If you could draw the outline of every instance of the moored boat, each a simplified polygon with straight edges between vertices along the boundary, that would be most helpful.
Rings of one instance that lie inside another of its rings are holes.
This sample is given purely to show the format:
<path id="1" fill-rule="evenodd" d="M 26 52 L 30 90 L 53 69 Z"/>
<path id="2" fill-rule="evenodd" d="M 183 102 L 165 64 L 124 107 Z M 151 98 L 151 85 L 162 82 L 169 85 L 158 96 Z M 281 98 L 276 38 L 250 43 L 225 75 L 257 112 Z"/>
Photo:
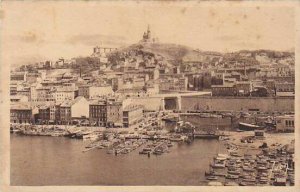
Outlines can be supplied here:
<path id="1" fill-rule="evenodd" d="M 205 178 L 208 180 L 218 180 L 218 177 L 216 176 L 209 176 Z"/>
<path id="2" fill-rule="evenodd" d="M 234 175 L 238 175 L 242 172 L 238 171 L 228 171 L 228 174 Z"/>
<path id="3" fill-rule="evenodd" d="M 226 178 L 229 179 L 238 179 L 240 177 L 237 175 L 228 174 L 227 176 L 226 174 Z"/>

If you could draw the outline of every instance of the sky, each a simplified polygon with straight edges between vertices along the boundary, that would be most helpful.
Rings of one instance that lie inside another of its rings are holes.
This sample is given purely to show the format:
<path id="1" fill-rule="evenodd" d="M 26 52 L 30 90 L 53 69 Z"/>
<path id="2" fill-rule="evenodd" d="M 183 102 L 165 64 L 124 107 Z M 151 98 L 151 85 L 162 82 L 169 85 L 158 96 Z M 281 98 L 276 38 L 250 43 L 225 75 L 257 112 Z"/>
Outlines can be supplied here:
<path id="1" fill-rule="evenodd" d="M 149 23 L 153 36 L 158 38 L 161 43 L 172 43 L 185 45 L 205 51 L 211 51 L 228 52 L 241 50 L 268 49 L 285 51 L 293 49 L 295 36 L 294 9 L 288 6 L 246 6 L 234 5 L 230 7 L 226 6 L 211 6 L 200 4 L 195 5 L 184 3 L 135 3 L 122 4 L 117 2 L 112 3 L 91 1 L 83 2 L 66 1 L 66 2 L 38 2 L 32 3 L 20 2 L 6 3 L 2 4 L 0 15 L 1 23 L 2 56 L 12 65 L 46 59 L 56 59 L 60 57 L 67 58 L 90 55 L 94 46 L 99 45 L 111 47 L 119 47 L 138 42 Z"/>

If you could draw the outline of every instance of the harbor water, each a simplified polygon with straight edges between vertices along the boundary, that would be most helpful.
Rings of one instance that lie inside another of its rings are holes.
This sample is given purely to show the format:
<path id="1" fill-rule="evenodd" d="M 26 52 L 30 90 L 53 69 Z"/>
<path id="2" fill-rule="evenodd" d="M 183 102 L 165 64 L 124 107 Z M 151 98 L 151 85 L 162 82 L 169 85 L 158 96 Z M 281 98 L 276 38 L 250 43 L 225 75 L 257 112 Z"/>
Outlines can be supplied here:
<path id="1" fill-rule="evenodd" d="M 48 185 L 183 185 L 206 185 L 204 174 L 208 168 L 211 160 L 217 153 L 221 153 L 225 150 L 223 144 L 217 140 L 196 140 L 190 144 L 183 143 L 179 144 L 175 143 L 170 152 L 158 156 L 154 155 L 148 156 L 138 154 L 139 149 L 128 154 L 120 155 L 107 154 L 105 149 L 96 149 L 85 153 L 81 152 L 84 148 L 84 142 L 80 140 L 58 137 L 24 136 L 11 134 L 11 185 L 35 186 Z"/>

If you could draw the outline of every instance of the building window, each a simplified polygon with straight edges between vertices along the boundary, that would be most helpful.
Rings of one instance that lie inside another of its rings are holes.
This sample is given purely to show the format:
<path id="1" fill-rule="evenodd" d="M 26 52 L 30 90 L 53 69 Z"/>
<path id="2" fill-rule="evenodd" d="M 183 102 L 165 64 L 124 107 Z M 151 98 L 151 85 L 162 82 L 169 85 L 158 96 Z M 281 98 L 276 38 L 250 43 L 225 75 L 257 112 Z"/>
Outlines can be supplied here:
<path id="1" fill-rule="evenodd" d="M 281 120 L 277 120 L 277 123 L 281 123 Z"/>

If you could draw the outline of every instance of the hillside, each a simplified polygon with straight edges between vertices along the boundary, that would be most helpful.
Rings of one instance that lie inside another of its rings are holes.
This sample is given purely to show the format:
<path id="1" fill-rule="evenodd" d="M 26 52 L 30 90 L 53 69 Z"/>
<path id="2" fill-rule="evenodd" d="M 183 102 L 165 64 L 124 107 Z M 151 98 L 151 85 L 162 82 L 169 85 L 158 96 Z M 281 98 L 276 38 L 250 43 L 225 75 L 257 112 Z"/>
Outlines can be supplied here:
<path id="1" fill-rule="evenodd" d="M 156 55 L 159 55 L 163 57 L 168 60 L 180 60 L 186 55 L 193 51 L 191 48 L 181 45 L 172 44 L 152 43 L 137 43 L 139 44 L 134 44 L 128 47 L 117 50 L 120 52 L 128 51 L 133 50 L 140 50 L 146 52 L 152 53 Z"/>
<path id="2" fill-rule="evenodd" d="M 119 49 L 118 51 L 111 54 L 112 61 L 116 62 L 120 58 L 112 58 L 118 55 L 123 55 L 132 51 L 140 52 L 141 53 L 159 56 L 170 63 L 200 62 L 202 63 L 213 64 L 218 61 L 225 63 L 232 64 L 236 62 L 241 63 L 245 63 L 248 65 L 255 65 L 267 63 L 281 63 L 281 61 L 287 61 L 291 65 L 294 61 L 294 52 L 284 52 L 268 50 L 245 50 L 229 53 L 225 53 L 204 51 L 196 50 L 192 48 L 186 46 L 173 44 L 155 43 L 138 43 L 127 47 Z"/>
<path id="3" fill-rule="evenodd" d="M 141 51 L 145 53 L 151 53 L 162 57 L 166 60 L 171 61 L 200 61 L 204 62 L 209 60 L 212 58 L 217 57 L 221 57 L 222 55 L 221 53 L 215 52 L 208 52 L 196 50 L 187 46 L 174 44 L 158 43 L 138 43 L 127 47 L 119 49 L 117 52 L 117 54 L 127 52 L 134 50 L 137 51 Z M 114 51 L 113 55 L 116 54 Z"/>

